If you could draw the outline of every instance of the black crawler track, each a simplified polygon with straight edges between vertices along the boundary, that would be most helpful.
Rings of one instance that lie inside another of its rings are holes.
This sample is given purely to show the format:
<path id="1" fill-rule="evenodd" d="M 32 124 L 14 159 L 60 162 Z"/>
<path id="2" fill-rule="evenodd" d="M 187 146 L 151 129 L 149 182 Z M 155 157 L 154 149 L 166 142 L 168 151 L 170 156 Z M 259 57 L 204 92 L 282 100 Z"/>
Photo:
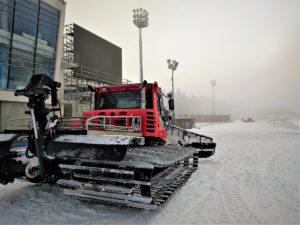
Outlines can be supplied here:
<path id="1" fill-rule="evenodd" d="M 158 178 L 160 177 L 155 178 L 151 181 L 152 185 L 153 201 L 150 203 L 138 203 L 125 201 L 121 201 L 117 202 L 112 199 L 104 199 L 98 198 L 94 196 L 93 197 L 86 195 L 76 193 L 76 191 L 70 191 L 72 192 L 65 191 L 66 195 L 71 195 L 73 198 L 78 199 L 84 202 L 97 204 L 99 203 L 110 206 L 119 207 L 125 207 L 139 209 L 144 209 L 153 211 L 162 208 L 165 203 L 171 198 L 176 191 L 178 191 L 191 176 L 196 169 L 197 168 L 191 168 L 189 169 L 185 168 L 181 168 L 179 173 L 173 173 L 170 179 Z M 133 194 L 139 194 L 139 189 L 138 187 L 133 190 Z"/>
<path id="2" fill-rule="evenodd" d="M 153 200 L 152 204 L 151 202 L 153 208 L 156 209 L 161 208 L 163 204 L 169 200 L 170 198 L 175 192 L 179 188 L 190 178 L 192 174 L 196 169 L 195 167 L 188 168 L 187 166 L 181 167 L 183 166 L 174 166 L 172 167 L 167 169 L 166 173 L 167 177 L 163 176 L 166 174 L 161 174 L 162 176 L 155 177 L 151 182 L 151 191 Z"/>
<path id="3" fill-rule="evenodd" d="M 61 167 L 69 177 L 58 181 L 58 183 L 67 188 L 64 192 L 68 195 L 81 199 L 85 201 L 99 202 L 107 204 L 152 210 L 160 209 L 166 201 L 174 194 L 174 192 L 186 182 L 197 168 L 198 164 L 198 150 L 190 147 L 183 147 L 176 145 L 158 146 L 133 148 L 129 150 L 124 160 L 120 162 L 112 162 L 92 160 L 82 160 L 74 165 L 61 165 Z"/>

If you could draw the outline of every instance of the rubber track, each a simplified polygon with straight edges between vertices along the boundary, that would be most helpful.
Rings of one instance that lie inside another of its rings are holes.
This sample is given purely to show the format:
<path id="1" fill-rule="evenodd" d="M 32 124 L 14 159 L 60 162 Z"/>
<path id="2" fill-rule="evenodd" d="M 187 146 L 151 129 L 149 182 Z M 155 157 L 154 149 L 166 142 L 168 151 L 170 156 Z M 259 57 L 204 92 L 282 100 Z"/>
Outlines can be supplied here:
<path id="1" fill-rule="evenodd" d="M 90 202 L 100 202 L 106 205 L 140 208 L 144 209 L 153 210 L 159 209 L 175 192 L 179 188 L 186 182 L 197 168 L 198 164 L 198 159 L 197 155 L 198 149 L 176 145 L 165 145 L 167 146 L 130 147 L 128 150 L 124 161 L 141 162 L 149 163 L 157 167 L 168 167 L 150 179 L 151 186 L 150 186 L 152 201 L 151 203 L 140 203 L 133 207 L 134 202 L 126 202 L 118 203 L 112 202 L 80 196 L 72 196 L 75 198 Z M 141 189 L 139 183 L 133 187 L 133 194 L 137 196 L 141 196 Z"/>
<path id="2" fill-rule="evenodd" d="M 171 167 L 167 169 L 151 180 L 152 185 L 151 186 L 151 190 L 153 202 L 149 204 L 145 203 L 144 204 L 140 203 L 138 207 L 134 206 L 130 206 L 130 204 L 126 204 L 126 202 L 122 203 L 118 203 L 106 201 L 99 200 L 90 198 L 86 198 L 75 196 L 72 197 L 78 199 L 84 202 L 99 203 L 110 206 L 122 207 L 126 207 L 140 209 L 155 210 L 160 209 L 185 182 L 190 178 L 192 174 L 197 168 L 193 167 L 183 166 L 179 164 Z M 140 189 L 137 184 L 133 191 L 134 194 L 140 194 Z"/>
<path id="3" fill-rule="evenodd" d="M 134 161 L 145 162 L 150 163 L 157 166 L 168 166 L 173 165 L 190 156 L 199 151 L 200 150 L 195 148 L 189 147 L 183 147 L 179 145 L 166 145 L 164 146 L 157 146 L 135 147 L 130 147 L 127 151 L 127 153 L 124 160 L 127 161 Z"/>

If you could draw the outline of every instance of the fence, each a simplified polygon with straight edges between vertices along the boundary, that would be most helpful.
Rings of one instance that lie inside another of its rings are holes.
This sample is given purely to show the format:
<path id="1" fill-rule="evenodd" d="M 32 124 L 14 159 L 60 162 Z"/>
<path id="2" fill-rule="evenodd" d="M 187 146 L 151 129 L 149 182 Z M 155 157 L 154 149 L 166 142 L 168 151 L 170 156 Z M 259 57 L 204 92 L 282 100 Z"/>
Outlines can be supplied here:
<path id="1" fill-rule="evenodd" d="M 191 119 L 195 120 L 196 123 L 222 123 L 231 122 L 231 116 L 229 115 L 220 115 L 202 114 L 176 114 L 176 119 Z"/>

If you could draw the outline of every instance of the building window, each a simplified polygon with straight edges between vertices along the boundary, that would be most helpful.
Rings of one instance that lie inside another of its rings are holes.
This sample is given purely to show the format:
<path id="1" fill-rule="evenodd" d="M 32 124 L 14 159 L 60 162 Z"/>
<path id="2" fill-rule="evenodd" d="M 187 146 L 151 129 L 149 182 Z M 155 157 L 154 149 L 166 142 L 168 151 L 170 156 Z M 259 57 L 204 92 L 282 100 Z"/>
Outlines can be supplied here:
<path id="1" fill-rule="evenodd" d="M 57 25 L 59 21 L 59 15 L 58 11 L 52 9 L 48 6 L 43 3 L 41 3 L 40 13 L 39 34 L 39 38 L 46 41 L 48 46 L 55 49 L 57 37 L 57 30 L 58 26 Z"/>
<path id="2" fill-rule="evenodd" d="M 35 69 L 35 74 L 42 73 L 52 77 L 54 72 L 55 56 L 56 43 L 57 39 L 57 35 L 59 19 L 59 14 L 57 10 L 55 10 L 43 3 L 40 3 L 40 11 L 39 20 L 37 48 L 36 52 Z"/>
<path id="3" fill-rule="evenodd" d="M 18 48 L 14 48 L 12 49 L 11 58 L 10 70 L 9 83 L 9 89 L 14 89 L 12 90 L 24 88 L 25 84 L 26 85 L 33 73 L 33 68 L 34 54 L 32 51 Z M 22 46 L 23 49 L 26 46 Z"/>
<path id="4" fill-rule="evenodd" d="M 9 0 L 0 0 L 0 27 L 1 31 L 11 32 L 12 26 L 13 7 L 13 2 Z"/>
<path id="5" fill-rule="evenodd" d="M 52 76 L 54 72 L 54 65 L 55 59 L 53 57 L 49 57 L 46 55 L 37 54 L 36 56 L 35 73 L 36 74 L 40 74 L 42 73 L 47 75 L 51 77 L 53 77 Z"/>
<path id="6" fill-rule="evenodd" d="M 37 28 L 38 9 L 39 9 L 38 5 L 38 1 L 37 1 L 16 0 L 15 8 L 14 29 L 14 34 L 18 35 L 22 37 L 26 37 L 29 39 L 35 40 Z"/>
<path id="7" fill-rule="evenodd" d="M 4 44 L 1 44 L 0 42 L 0 89 L 6 89 L 7 87 L 8 67 L 9 49 L 9 46 Z"/>
<path id="8" fill-rule="evenodd" d="M 33 74 L 43 73 L 53 78 L 55 62 L 58 27 L 59 27 L 59 11 L 38 0 L 0 0 L 0 88 L 18 89 L 23 87 L 28 81 Z"/>

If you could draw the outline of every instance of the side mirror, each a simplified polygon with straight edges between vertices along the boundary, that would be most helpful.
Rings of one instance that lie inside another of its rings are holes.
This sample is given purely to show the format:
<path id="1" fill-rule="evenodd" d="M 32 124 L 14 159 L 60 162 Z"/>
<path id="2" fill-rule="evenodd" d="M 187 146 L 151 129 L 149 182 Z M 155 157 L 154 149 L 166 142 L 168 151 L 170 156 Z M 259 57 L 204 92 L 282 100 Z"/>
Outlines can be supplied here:
<path id="1" fill-rule="evenodd" d="M 87 89 L 92 92 L 95 92 L 95 90 L 93 86 L 89 85 L 87 85 Z"/>
<path id="2" fill-rule="evenodd" d="M 169 99 L 168 103 L 169 105 L 169 110 L 173 111 L 174 109 L 174 100 L 173 99 Z"/>

